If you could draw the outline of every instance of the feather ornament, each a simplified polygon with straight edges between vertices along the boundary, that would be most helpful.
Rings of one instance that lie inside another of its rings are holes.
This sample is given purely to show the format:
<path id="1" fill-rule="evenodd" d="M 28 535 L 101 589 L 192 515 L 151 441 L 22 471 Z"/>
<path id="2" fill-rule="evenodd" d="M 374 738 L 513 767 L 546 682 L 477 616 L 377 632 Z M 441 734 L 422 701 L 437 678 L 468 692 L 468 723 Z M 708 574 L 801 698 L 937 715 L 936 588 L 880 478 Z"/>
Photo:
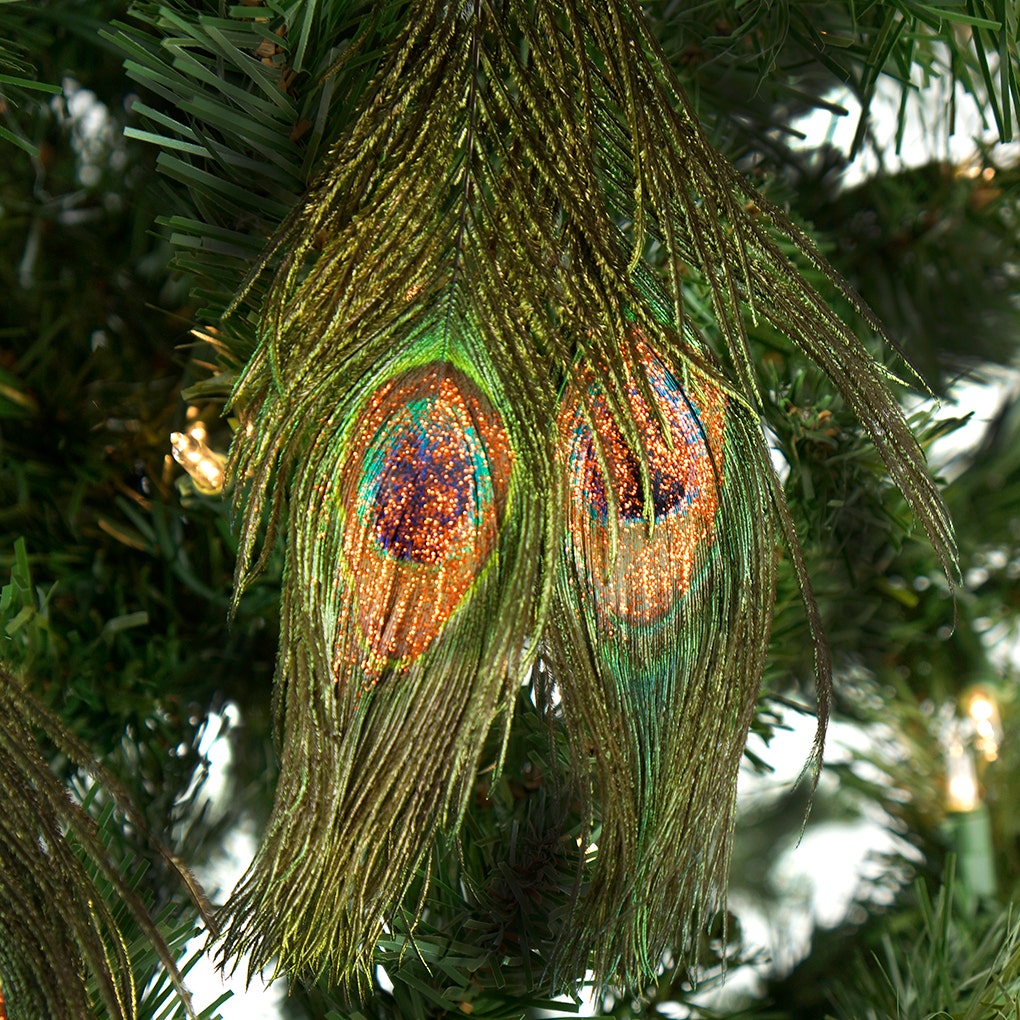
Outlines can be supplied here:
<path id="1" fill-rule="evenodd" d="M 289 966 L 317 970 L 324 966 L 338 980 L 368 966 L 387 917 L 424 861 L 437 828 L 457 821 L 474 786 L 474 769 L 495 719 L 508 725 L 511 702 L 526 652 L 520 636 L 534 625 L 526 616 L 509 620 L 498 612 L 506 603 L 526 607 L 539 585 L 536 524 L 542 519 L 519 511 L 516 422 L 495 409 L 513 404 L 469 367 L 472 362 L 452 345 L 423 338 L 410 345 L 411 360 L 397 362 L 338 405 L 334 432 L 316 427 L 313 452 L 290 496 L 287 582 L 308 598 L 292 600 L 283 619 L 284 731 L 277 806 L 261 851 L 274 869 L 254 868 L 233 901 L 240 942 L 259 967 L 279 953 Z M 259 923 L 246 928 L 240 905 Z M 288 927 L 275 932 L 267 917 Z"/>
<path id="2" fill-rule="evenodd" d="M 563 697 L 564 715 L 578 758 L 593 763 L 602 800 L 594 871 L 581 899 L 580 915 L 562 949 L 567 971 L 575 973 L 587 963 L 598 974 L 633 984 L 657 969 L 666 946 L 684 954 L 691 934 L 714 916 L 727 875 L 737 773 L 754 708 L 771 620 L 777 534 L 766 452 L 757 422 L 711 375 L 689 363 L 672 368 L 633 330 L 632 339 L 647 379 L 644 392 L 633 382 L 628 390 L 650 481 L 642 487 L 639 461 L 608 416 L 597 380 L 588 385 L 590 412 L 578 398 L 568 399 L 561 417 L 562 459 L 572 485 L 549 656 Z"/>
<path id="3" fill-rule="evenodd" d="M 113 1020 L 136 1018 L 140 989 L 135 986 L 134 952 L 120 930 L 128 914 L 164 964 L 187 1016 L 195 1015 L 171 949 L 112 853 L 94 818 L 72 799 L 45 759 L 36 738 L 40 731 L 68 759 L 78 764 L 110 794 L 136 830 L 152 842 L 174 873 L 184 882 L 200 914 L 214 932 L 208 901 L 189 873 L 166 850 L 151 840 L 141 815 L 133 809 L 123 789 L 68 729 L 0 666 L 0 781 L 5 795 L 0 820 L 0 1012 L 14 1020 L 81 1020 L 103 1007 Z M 104 889 L 111 890 L 120 904 L 115 906 Z"/>
<path id="4" fill-rule="evenodd" d="M 761 398 L 743 316 L 760 316 L 827 372 L 862 420 L 950 574 L 956 557 L 946 510 L 881 367 L 801 272 L 810 268 L 880 332 L 880 327 L 794 224 L 763 198 L 709 145 L 635 3 L 625 0 L 412 0 L 398 5 L 404 20 L 305 199 L 283 225 L 252 274 L 273 266 L 258 346 L 236 386 L 232 404 L 241 424 L 230 455 L 240 523 L 238 598 L 282 534 L 286 551 L 276 695 L 281 770 L 274 810 L 257 857 L 227 905 L 224 955 L 349 983 L 368 973 L 376 944 L 426 868 L 436 832 L 458 828 L 490 728 L 506 737 L 516 690 L 540 655 L 555 677 L 578 771 L 590 789 L 600 851 L 564 929 L 559 964 L 583 972 L 590 951 L 597 982 L 651 976 L 668 950 L 682 951 L 724 896 L 737 765 L 753 712 L 770 626 L 777 540 L 784 540 L 800 580 L 818 651 L 820 753 L 828 700 L 829 665 L 803 562 L 758 421 Z M 692 279 L 707 292 L 719 339 L 709 342 L 684 312 Z M 647 261 L 654 250 L 665 254 L 661 273 Z"/>

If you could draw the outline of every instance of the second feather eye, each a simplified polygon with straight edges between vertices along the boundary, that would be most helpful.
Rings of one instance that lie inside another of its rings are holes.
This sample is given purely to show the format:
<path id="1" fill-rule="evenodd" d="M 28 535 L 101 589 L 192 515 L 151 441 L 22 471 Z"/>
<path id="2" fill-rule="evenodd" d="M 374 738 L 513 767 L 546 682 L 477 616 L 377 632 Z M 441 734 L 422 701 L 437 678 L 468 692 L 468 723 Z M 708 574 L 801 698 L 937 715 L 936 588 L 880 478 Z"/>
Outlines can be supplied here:
<path id="1" fill-rule="evenodd" d="M 651 513 L 647 514 L 640 465 L 614 417 L 601 383 L 594 372 L 587 373 L 585 394 L 566 399 L 558 424 L 569 480 L 568 526 L 575 572 L 582 590 L 582 602 L 590 598 L 601 621 L 617 636 L 655 624 L 667 617 L 695 582 L 712 546 L 724 465 L 725 397 L 708 380 L 700 379 L 697 397 L 687 394 L 661 358 L 638 335 L 635 344 L 648 385 L 643 390 L 633 378 L 626 393 L 627 406 L 647 459 Z M 658 406 L 652 409 L 644 394 L 650 394 Z M 649 534 L 649 515 L 655 524 Z M 614 507 L 618 519 L 609 520 Z"/>

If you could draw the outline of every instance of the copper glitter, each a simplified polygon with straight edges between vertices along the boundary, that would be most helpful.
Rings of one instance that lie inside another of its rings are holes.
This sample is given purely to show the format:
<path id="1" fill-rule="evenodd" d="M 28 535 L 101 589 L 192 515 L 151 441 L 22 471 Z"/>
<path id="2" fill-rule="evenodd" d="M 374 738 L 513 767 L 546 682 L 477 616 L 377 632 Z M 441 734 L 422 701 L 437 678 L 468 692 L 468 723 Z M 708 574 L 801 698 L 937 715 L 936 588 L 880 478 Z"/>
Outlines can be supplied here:
<path id="1" fill-rule="evenodd" d="M 580 398 L 568 400 L 559 422 L 570 478 L 569 525 L 577 574 L 586 580 L 603 626 L 625 639 L 631 629 L 652 626 L 664 618 L 688 592 L 712 542 L 724 464 L 725 398 L 714 385 L 701 378 L 697 403 L 682 388 L 661 360 L 639 336 L 636 345 L 659 416 L 669 431 L 673 449 L 668 446 L 658 419 L 634 380 L 627 389 L 630 410 L 647 460 L 654 527 L 650 537 L 638 460 L 621 433 L 599 384 L 590 376 L 584 396 L 588 419 Z M 615 497 L 617 542 L 614 553 L 607 484 Z M 598 461 L 600 444 L 606 467 Z"/>
<path id="2" fill-rule="evenodd" d="M 381 386 L 368 403 L 352 441 L 340 492 L 354 491 L 353 510 L 346 515 L 342 548 L 345 571 L 353 588 L 357 626 L 367 654 L 367 668 L 374 672 L 387 665 L 410 663 L 426 651 L 464 597 L 495 550 L 514 459 L 501 418 L 482 391 L 464 373 L 445 363 L 435 363 L 403 373 Z"/>

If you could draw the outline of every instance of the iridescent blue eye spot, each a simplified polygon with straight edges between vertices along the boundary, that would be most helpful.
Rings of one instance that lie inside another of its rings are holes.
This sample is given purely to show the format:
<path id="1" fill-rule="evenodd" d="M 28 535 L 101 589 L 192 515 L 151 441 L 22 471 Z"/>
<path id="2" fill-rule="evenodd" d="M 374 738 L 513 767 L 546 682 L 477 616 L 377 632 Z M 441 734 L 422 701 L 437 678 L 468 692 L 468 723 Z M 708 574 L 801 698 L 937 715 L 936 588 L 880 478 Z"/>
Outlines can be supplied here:
<path id="1" fill-rule="evenodd" d="M 428 649 L 482 573 L 497 547 L 514 461 L 508 434 L 489 398 L 468 376 L 449 363 L 436 362 L 398 374 L 380 386 L 359 415 L 354 427 L 339 491 L 355 493 L 356 499 L 344 501 L 343 571 L 354 592 L 359 630 L 373 671 L 413 662 Z"/>
<path id="2" fill-rule="evenodd" d="M 660 410 L 671 432 L 672 450 L 667 446 L 660 428 L 634 386 L 630 394 L 636 418 L 645 442 L 653 513 L 656 521 L 684 512 L 697 495 L 700 464 L 710 457 L 697 412 L 687 403 L 678 387 L 655 379 L 652 391 L 661 398 Z M 627 523 L 644 519 L 644 493 L 639 462 L 621 434 L 601 393 L 595 391 L 592 395 L 591 414 L 599 434 L 607 471 L 616 494 L 619 519 Z M 608 520 L 609 506 L 605 474 L 599 464 L 594 437 L 586 419 L 579 413 L 575 421 L 570 456 L 572 475 L 581 479 L 587 508 L 592 519 L 604 523 Z"/>
<path id="3" fill-rule="evenodd" d="M 385 554 L 410 563 L 437 564 L 463 552 L 465 543 L 473 542 L 494 496 L 491 468 L 483 441 L 461 394 L 449 385 L 440 385 L 438 394 L 408 401 L 379 425 L 367 448 L 358 488 L 358 517 Z"/>

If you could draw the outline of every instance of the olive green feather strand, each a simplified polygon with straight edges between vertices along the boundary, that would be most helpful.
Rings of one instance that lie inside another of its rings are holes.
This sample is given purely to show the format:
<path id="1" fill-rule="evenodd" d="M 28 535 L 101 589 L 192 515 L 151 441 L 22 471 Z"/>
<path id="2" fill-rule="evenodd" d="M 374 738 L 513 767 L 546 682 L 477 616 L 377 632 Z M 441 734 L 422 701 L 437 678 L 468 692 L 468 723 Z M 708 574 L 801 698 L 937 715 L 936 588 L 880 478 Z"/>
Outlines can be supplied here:
<path id="1" fill-rule="evenodd" d="M 0 814 L 0 983 L 9 1020 L 81 1020 L 101 1005 L 114 1020 L 136 1017 L 137 999 L 131 956 L 112 906 L 98 883 L 108 884 L 156 951 L 175 984 L 179 998 L 190 1017 L 194 1015 L 173 956 L 141 900 L 128 883 L 106 845 L 94 819 L 74 801 L 44 760 L 35 736 L 40 733 L 113 795 L 117 804 L 147 839 L 146 827 L 118 784 L 68 729 L 0 667 L 0 786 L 4 791 L 3 810 Z M 182 866 L 160 848 L 169 866 L 184 879 L 200 911 L 209 917 L 204 895 Z"/>

